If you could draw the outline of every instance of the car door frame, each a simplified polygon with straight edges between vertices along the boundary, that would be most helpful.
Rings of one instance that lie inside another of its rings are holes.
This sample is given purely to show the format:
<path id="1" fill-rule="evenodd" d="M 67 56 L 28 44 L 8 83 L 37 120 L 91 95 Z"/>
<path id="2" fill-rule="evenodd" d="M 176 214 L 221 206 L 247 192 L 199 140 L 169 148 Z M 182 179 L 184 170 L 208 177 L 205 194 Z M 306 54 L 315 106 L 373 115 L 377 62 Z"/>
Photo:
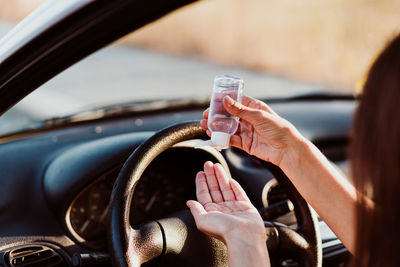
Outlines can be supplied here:
<path id="1" fill-rule="evenodd" d="M 0 41 L 0 115 L 4 113 L 27 95 L 65 69 L 96 51 L 127 34 L 183 6 L 196 1 L 197 0 L 119 0 L 108 1 L 94 0 L 61 0 L 70 2 L 60 9 L 55 6 L 60 0 L 54 0 L 43 5 L 22 21 Z M 49 15 L 47 20 L 43 21 L 43 14 Z"/>

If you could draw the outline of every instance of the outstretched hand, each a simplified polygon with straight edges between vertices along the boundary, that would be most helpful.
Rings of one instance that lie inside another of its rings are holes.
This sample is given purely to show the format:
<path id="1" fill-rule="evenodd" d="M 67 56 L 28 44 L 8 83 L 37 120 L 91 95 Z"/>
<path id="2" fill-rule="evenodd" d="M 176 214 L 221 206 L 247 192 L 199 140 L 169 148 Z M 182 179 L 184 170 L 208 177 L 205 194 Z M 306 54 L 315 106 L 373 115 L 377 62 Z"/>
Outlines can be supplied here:
<path id="1" fill-rule="evenodd" d="M 293 147 L 293 142 L 301 136 L 292 124 L 275 113 L 268 105 L 261 101 L 248 96 L 244 96 L 241 104 L 229 97 L 224 97 L 224 106 L 227 112 L 240 118 L 238 129 L 235 134 L 231 136 L 230 145 L 240 148 L 250 154 L 258 157 L 263 160 L 271 162 L 280 167 L 283 160 L 288 151 L 289 147 Z M 208 129 L 208 124 L 209 108 L 202 113 L 204 118 L 201 122 L 202 128 L 206 129 L 209 136 L 211 134 Z"/>
<path id="2" fill-rule="evenodd" d="M 207 161 L 204 165 L 204 170 L 197 173 L 196 180 L 196 193 L 198 201 L 189 200 L 187 204 L 193 215 L 198 229 L 207 234 L 217 238 L 226 244 L 231 241 L 238 242 L 257 242 L 261 240 L 265 245 L 266 235 L 263 221 L 257 210 L 251 203 L 243 189 L 236 181 L 229 177 L 223 168 L 220 164 L 214 164 Z"/>

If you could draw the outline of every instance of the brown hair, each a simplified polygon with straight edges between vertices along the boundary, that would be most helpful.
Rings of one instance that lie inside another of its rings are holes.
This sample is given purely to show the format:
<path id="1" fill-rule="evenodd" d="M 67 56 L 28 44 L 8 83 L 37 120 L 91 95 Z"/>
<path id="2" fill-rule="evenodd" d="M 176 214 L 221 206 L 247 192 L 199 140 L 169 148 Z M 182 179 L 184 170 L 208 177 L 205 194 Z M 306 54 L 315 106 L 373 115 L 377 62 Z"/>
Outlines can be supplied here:
<path id="1" fill-rule="evenodd" d="M 356 187 L 359 191 L 359 204 L 357 210 L 356 249 L 353 265 L 359 267 L 369 266 L 384 267 L 400 266 L 400 123 L 400 35 L 390 42 L 373 64 L 368 75 L 354 121 L 351 144 L 351 155 L 352 173 Z M 369 199 L 373 201 L 374 207 L 370 205 Z"/>

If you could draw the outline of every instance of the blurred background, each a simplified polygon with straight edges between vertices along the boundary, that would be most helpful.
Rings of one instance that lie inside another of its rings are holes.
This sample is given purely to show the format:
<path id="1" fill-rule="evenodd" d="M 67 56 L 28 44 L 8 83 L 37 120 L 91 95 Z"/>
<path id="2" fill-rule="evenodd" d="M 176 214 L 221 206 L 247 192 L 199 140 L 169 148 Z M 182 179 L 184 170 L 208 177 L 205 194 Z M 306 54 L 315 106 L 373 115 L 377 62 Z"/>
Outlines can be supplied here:
<path id="1" fill-rule="evenodd" d="M 237 65 L 256 70 L 326 85 L 345 90 L 352 88 L 364 75 L 368 67 L 378 51 L 383 47 L 386 41 L 399 31 L 400 19 L 400 0 L 326 0 L 322 1 L 308 0 L 295 1 L 291 0 L 205 0 L 178 11 L 151 25 L 120 40 L 121 43 L 181 55 L 200 57 L 219 64 Z M 0 18 L 7 21 L 18 22 L 44 1 L 40 0 L 0 0 Z"/>
<path id="2" fill-rule="evenodd" d="M 362 82 L 371 63 L 386 42 L 400 31 L 400 0 L 394 0 L 220 0 L 202 0 L 174 12 L 156 21 L 89 56 L 56 76 L 31 94 L 0 118 L 0 134 L 38 127 L 49 118 L 66 116 L 99 107 L 129 102 L 177 99 L 188 99 L 206 102 L 210 94 L 214 76 L 218 74 L 233 74 L 245 80 L 245 93 L 262 99 L 281 98 L 320 93 L 341 94 L 353 94 Z M 6 34 L 12 27 L 45 1 L 41 0 L 0 0 L 0 38 Z"/>

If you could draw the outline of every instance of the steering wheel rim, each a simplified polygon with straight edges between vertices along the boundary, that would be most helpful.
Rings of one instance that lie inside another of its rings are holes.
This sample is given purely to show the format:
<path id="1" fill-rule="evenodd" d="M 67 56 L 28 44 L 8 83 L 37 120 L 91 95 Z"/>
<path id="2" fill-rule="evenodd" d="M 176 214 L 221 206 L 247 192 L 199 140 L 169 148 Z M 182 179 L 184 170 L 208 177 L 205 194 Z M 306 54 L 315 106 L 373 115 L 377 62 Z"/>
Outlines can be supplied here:
<path id="1" fill-rule="evenodd" d="M 272 222 L 266 224 L 267 232 L 276 231 L 272 234 L 274 239 L 277 234 L 279 238 L 278 244 L 275 243 L 267 247 L 278 252 L 279 257 L 286 258 L 284 257 L 299 259 L 303 259 L 303 266 L 308 267 L 322 267 L 322 247 L 319 226 L 319 222 L 315 212 L 300 194 L 286 175 L 279 167 L 268 162 L 264 163 L 268 170 L 272 173 L 280 185 L 283 185 L 288 192 L 289 199 L 293 204 L 298 227 L 296 230 L 291 229 L 285 225 Z M 272 225 L 272 229 L 269 229 Z"/>
<path id="2" fill-rule="evenodd" d="M 146 169 L 155 158 L 163 152 L 177 143 L 191 139 L 206 138 L 206 134 L 197 120 L 174 125 L 159 131 L 138 147 L 134 151 L 126 161 L 121 170 L 114 185 L 109 205 L 109 210 L 107 226 L 109 249 L 114 267 L 137 266 L 161 255 L 179 250 L 185 242 L 186 234 L 194 235 L 196 241 L 202 242 L 213 250 L 209 257 L 214 257 L 211 261 L 221 265 L 226 261 L 226 250 L 222 242 L 207 236 L 196 230 L 193 218 L 188 211 L 172 216 L 174 217 L 149 222 L 135 229 L 130 226 L 130 206 L 134 191 L 137 183 Z M 278 167 L 272 165 L 268 167 L 276 177 L 278 181 L 284 183 L 295 197 L 291 198 L 294 205 L 300 212 L 296 216 L 299 221 L 299 231 L 295 231 L 275 223 L 266 223 L 267 232 L 271 237 L 267 247 L 274 248 L 281 252 L 290 253 L 304 259 L 304 265 L 308 267 L 322 267 L 322 253 L 317 222 L 315 215 L 290 182 Z M 174 235 L 173 242 L 166 242 L 168 235 Z M 185 235 L 181 230 L 186 229 Z"/>

